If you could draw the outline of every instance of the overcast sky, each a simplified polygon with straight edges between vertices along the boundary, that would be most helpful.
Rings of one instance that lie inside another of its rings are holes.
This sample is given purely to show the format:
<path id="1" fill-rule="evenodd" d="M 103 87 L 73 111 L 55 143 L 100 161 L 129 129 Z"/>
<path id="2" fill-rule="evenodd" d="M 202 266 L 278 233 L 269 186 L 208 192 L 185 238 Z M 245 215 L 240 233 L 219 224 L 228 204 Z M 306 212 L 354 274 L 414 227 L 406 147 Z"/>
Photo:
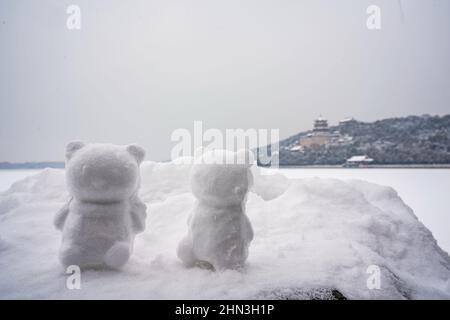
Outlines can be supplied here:
<path id="1" fill-rule="evenodd" d="M 202 120 L 205 128 L 279 128 L 282 138 L 310 128 L 314 118 L 321 114 L 333 124 L 348 115 L 366 121 L 395 116 L 450 113 L 450 0 L 329 0 L 173 0 L 143 1 L 101 0 L 41 1 L 0 0 L 0 161 L 26 161 L 63 160 L 66 142 L 76 139 L 92 142 L 139 143 L 147 150 L 147 159 L 161 160 L 168 159 L 173 145 L 169 137 L 176 128 L 193 129 L 193 120 Z M 371 4 L 380 5 L 382 12 L 382 31 L 371 31 L 366 28 L 366 9 Z M 76 3 L 81 9 L 81 30 L 70 31 L 66 28 L 67 6 Z"/>

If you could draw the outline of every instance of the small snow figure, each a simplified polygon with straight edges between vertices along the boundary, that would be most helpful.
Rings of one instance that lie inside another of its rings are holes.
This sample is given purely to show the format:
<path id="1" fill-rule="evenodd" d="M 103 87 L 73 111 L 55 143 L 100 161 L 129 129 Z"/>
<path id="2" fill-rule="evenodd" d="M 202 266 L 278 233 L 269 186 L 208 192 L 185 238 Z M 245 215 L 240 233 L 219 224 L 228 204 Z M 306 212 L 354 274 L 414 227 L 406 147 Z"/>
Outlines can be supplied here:
<path id="1" fill-rule="evenodd" d="M 209 268 L 214 270 L 237 269 L 243 266 L 248 256 L 248 248 L 253 238 L 253 231 L 249 220 L 245 213 L 245 204 L 248 191 L 254 181 L 250 169 L 253 162 L 252 153 L 244 150 L 237 153 L 221 150 L 205 152 L 196 159 L 191 172 L 191 186 L 192 192 L 197 199 L 195 206 L 188 220 L 188 234 L 179 244 L 177 252 L 179 258 L 189 267 L 197 266 Z"/>
<path id="2" fill-rule="evenodd" d="M 145 151 L 137 145 L 120 146 L 108 144 L 84 144 L 80 142 L 70 142 L 66 148 L 66 181 L 71 198 L 68 202 L 57 214 L 54 221 L 56 228 L 62 231 L 62 244 L 60 250 L 60 260 L 64 266 L 76 265 L 82 268 L 119 268 L 127 262 L 131 254 L 135 235 L 145 229 L 146 207 L 137 195 L 140 184 L 140 175 L 139 166 L 145 155 Z"/>

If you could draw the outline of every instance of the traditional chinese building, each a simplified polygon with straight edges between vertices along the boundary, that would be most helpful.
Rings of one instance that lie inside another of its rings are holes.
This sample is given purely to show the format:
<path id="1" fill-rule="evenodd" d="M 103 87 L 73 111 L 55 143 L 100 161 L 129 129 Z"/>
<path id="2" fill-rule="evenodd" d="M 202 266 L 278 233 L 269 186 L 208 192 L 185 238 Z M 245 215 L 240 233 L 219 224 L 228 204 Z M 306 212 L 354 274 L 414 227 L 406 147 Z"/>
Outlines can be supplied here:
<path id="1" fill-rule="evenodd" d="M 339 126 L 343 127 L 352 125 L 357 123 L 357 121 L 352 117 L 348 117 L 350 118 L 346 118 L 339 121 Z"/>
<path id="2" fill-rule="evenodd" d="M 300 146 L 305 147 L 309 147 L 315 145 L 323 145 L 329 143 L 331 139 L 331 135 L 329 131 L 328 122 L 326 119 L 321 116 L 314 121 L 314 125 L 312 133 L 311 133 L 304 137 L 300 137 Z"/>
<path id="3" fill-rule="evenodd" d="M 329 132 L 328 123 L 328 121 L 321 116 L 315 120 L 314 123 L 314 127 L 313 132 Z"/>

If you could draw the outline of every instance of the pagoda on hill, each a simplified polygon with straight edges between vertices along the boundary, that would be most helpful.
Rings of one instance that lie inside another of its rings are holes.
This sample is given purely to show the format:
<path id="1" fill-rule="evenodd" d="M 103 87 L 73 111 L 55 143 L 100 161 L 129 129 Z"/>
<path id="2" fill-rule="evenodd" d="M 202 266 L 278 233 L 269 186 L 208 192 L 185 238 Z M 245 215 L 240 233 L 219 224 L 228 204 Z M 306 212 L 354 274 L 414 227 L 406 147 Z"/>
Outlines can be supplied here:
<path id="1" fill-rule="evenodd" d="M 309 147 L 315 145 L 323 145 L 329 143 L 331 140 L 331 136 L 328 125 L 328 121 L 320 115 L 314 122 L 314 126 L 312 132 L 305 136 L 300 138 L 300 146 L 305 147 Z"/>

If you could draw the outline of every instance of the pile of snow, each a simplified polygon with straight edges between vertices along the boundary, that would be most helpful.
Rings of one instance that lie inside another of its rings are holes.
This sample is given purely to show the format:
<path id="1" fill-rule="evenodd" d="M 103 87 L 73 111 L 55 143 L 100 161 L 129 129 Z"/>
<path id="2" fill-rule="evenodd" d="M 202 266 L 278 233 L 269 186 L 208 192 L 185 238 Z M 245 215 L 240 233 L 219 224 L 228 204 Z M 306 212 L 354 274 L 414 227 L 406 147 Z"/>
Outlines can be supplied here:
<path id="1" fill-rule="evenodd" d="M 195 201 L 190 191 L 189 182 L 190 160 L 175 163 L 143 162 L 141 170 L 142 178 L 141 197 L 148 207 L 147 230 L 136 237 L 134 254 L 122 271 L 83 271 L 81 290 L 69 290 L 66 286 L 67 275 L 56 257 L 62 236 L 52 225 L 54 215 L 67 198 L 63 170 L 49 169 L 17 182 L 7 191 L 0 194 L 0 298 L 113 298 L 194 299 L 306 298 L 337 290 L 348 298 L 374 299 L 433 298 L 450 298 L 450 256 L 439 248 L 434 238 L 392 188 L 376 185 L 362 181 L 344 181 L 332 179 L 289 179 L 279 174 L 267 175 L 254 168 L 254 187 L 248 198 L 247 213 L 255 232 L 246 266 L 242 271 L 214 271 L 197 268 L 186 269 L 176 255 L 177 244 L 187 231 L 186 221 Z M 369 265 L 378 265 L 381 271 L 381 288 L 372 290 L 367 287 Z"/>

